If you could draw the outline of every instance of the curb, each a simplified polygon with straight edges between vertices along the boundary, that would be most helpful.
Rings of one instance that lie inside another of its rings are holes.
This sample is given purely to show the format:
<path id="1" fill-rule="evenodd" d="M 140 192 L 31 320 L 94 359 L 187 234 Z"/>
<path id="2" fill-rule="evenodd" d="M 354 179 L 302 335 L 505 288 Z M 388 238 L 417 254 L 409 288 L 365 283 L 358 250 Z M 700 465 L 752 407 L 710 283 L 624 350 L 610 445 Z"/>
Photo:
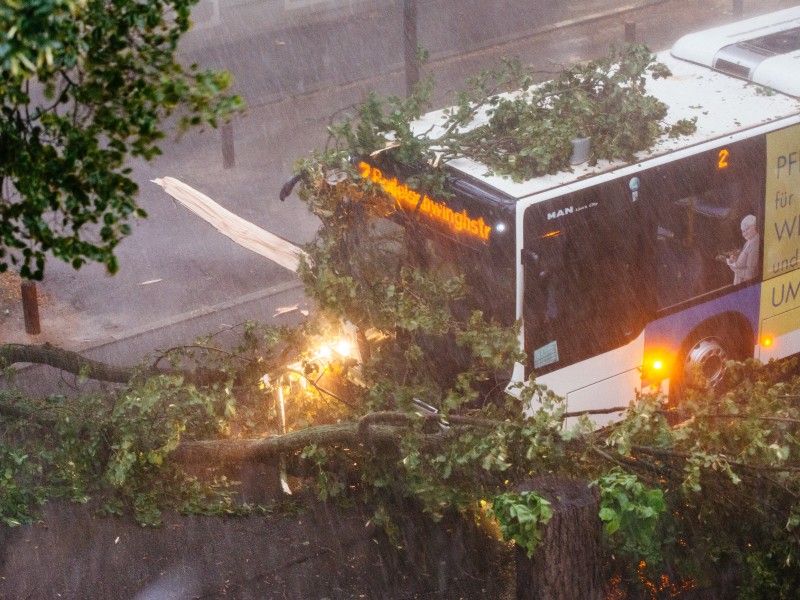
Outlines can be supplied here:
<path id="1" fill-rule="evenodd" d="M 231 308 L 238 307 L 253 302 L 259 301 L 303 288 L 303 284 L 298 278 L 285 282 L 214 305 L 206 306 L 151 322 L 144 326 L 127 330 L 116 336 L 111 340 L 87 346 L 78 351 L 82 353 L 101 349 L 121 342 L 126 341 L 197 319 L 201 317 L 217 313 Z"/>

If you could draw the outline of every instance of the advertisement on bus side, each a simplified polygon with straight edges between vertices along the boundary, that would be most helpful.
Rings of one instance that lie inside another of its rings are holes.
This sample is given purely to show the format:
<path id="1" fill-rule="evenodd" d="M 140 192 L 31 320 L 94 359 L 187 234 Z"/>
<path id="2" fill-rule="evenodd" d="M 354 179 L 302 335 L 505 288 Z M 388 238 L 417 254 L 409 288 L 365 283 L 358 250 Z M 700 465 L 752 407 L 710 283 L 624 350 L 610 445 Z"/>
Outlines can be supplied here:
<path id="1" fill-rule="evenodd" d="M 767 135 L 767 166 L 764 235 L 763 281 L 761 297 L 761 318 L 770 335 L 777 337 L 800 328 L 800 311 L 796 310 L 800 306 L 800 219 L 800 124 Z"/>

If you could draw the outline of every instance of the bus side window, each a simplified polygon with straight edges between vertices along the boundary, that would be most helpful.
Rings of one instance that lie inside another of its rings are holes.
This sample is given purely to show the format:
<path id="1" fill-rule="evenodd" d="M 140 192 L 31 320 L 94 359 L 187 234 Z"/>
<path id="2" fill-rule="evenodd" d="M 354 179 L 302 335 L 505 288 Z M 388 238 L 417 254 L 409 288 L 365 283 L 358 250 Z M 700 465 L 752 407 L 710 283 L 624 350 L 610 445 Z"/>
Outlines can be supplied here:
<path id="1" fill-rule="evenodd" d="M 655 203 L 657 222 L 655 247 L 657 264 L 657 294 L 658 308 L 662 310 L 714 291 L 734 284 L 734 272 L 727 259 L 738 256 L 745 242 L 741 229 L 741 221 L 748 213 L 760 220 L 758 196 L 755 185 L 748 185 L 743 173 L 726 173 L 725 177 L 700 177 L 689 168 L 680 180 L 680 164 L 661 178 L 664 183 L 656 194 Z M 681 182 L 670 187 L 668 181 Z"/>

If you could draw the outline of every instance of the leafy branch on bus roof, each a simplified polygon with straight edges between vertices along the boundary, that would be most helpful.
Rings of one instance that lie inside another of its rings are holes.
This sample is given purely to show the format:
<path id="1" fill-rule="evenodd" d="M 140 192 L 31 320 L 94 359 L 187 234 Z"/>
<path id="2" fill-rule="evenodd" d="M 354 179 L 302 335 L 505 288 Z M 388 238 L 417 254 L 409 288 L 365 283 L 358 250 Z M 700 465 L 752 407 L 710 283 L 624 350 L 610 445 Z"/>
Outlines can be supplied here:
<path id="1" fill-rule="evenodd" d="M 574 138 L 591 137 L 590 161 L 619 159 L 632 161 L 635 153 L 650 149 L 661 135 L 677 136 L 691 133 L 695 128 L 694 121 L 681 120 L 671 126 L 665 124 L 668 108 L 663 102 L 647 94 L 646 83 L 649 77 L 656 79 L 671 76 L 670 70 L 656 61 L 644 45 L 630 45 L 620 49 L 614 48 L 600 59 L 564 70 L 553 79 L 537 86 L 526 87 L 517 95 L 492 97 L 487 112 L 488 122 L 460 135 L 456 151 L 490 166 L 497 172 L 519 180 L 568 169 Z"/>
<path id="2" fill-rule="evenodd" d="M 517 59 L 505 59 L 497 69 L 484 71 L 469 80 L 467 88 L 458 94 L 456 104 L 442 111 L 440 120 L 423 132 L 413 125 L 432 96 L 433 82 L 430 77 L 422 81 L 409 99 L 393 97 L 383 100 L 372 93 L 350 118 L 328 128 L 331 139 L 327 149 L 358 157 L 378 156 L 409 167 L 441 166 L 444 159 L 465 156 L 486 165 L 493 172 L 520 180 L 569 169 L 574 138 L 591 137 L 590 163 L 600 160 L 633 160 L 635 153 L 650 149 L 663 134 L 672 137 L 691 134 L 696 128 L 695 119 L 666 123 L 668 106 L 646 92 L 647 80 L 671 76 L 669 69 L 657 61 L 645 45 L 634 44 L 613 48 L 602 58 L 565 69 L 546 82 L 537 84 Z"/>

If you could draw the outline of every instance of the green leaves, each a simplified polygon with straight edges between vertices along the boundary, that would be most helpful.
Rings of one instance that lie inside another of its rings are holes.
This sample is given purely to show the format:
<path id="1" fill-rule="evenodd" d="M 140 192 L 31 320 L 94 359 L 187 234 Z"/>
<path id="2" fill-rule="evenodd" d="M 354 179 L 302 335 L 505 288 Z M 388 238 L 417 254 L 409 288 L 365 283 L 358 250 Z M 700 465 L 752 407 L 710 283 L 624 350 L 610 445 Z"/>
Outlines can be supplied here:
<path id="1" fill-rule="evenodd" d="M 149 160 L 160 154 L 161 122 L 167 116 L 178 111 L 181 128 L 204 123 L 215 125 L 243 105 L 238 97 L 222 95 L 231 83 L 230 75 L 184 68 L 174 59 L 179 37 L 188 27 L 189 9 L 196 0 L 169 0 L 161 2 L 86 0 L 27 0 L 23 2 L 5 2 L 0 9 L 0 93 L 3 117 L 0 121 L 0 177 L 4 195 L 0 210 L 0 268 L 16 265 L 23 277 L 41 279 L 47 252 L 79 268 L 88 261 L 102 262 L 111 274 L 118 268 L 114 252 L 119 241 L 131 233 L 131 220 L 147 215 L 134 202 L 138 190 L 125 163 L 131 155 Z"/>
<path id="2" fill-rule="evenodd" d="M 108 509 L 118 513 L 127 507 L 143 525 L 158 525 L 161 509 L 192 504 L 212 511 L 215 504 L 226 503 L 226 488 L 215 483 L 198 486 L 196 481 L 182 473 L 169 459 L 181 439 L 218 437 L 226 423 L 229 401 L 226 393 L 202 392 L 175 377 L 158 377 L 133 384 L 114 397 L 103 398 L 87 394 L 77 398 L 55 396 L 36 401 L 2 397 L 0 404 L 16 407 L 18 412 L 32 414 L 30 419 L 6 418 L 0 410 L 0 495 L 0 520 L 10 524 L 30 522 L 34 507 L 55 496 L 85 503 L 91 496 L 99 496 Z"/>
<path id="3" fill-rule="evenodd" d="M 534 492 L 524 492 L 520 493 L 507 493 L 498 495 L 493 498 L 491 506 L 486 508 L 487 516 L 495 518 L 499 524 L 500 530 L 505 540 L 512 540 L 531 557 L 543 538 L 542 527 L 551 520 L 553 513 L 550 503 L 540 495 Z"/>
<path id="4" fill-rule="evenodd" d="M 621 49 L 613 48 L 605 57 L 563 71 L 554 78 L 519 95 L 492 98 L 487 111 L 489 122 L 460 135 L 459 151 L 485 164 L 498 173 L 520 180 L 568 169 L 574 138 L 591 137 L 591 161 L 621 159 L 632 160 L 634 153 L 651 147 L 658 137 L 667 131 L 673 136 L 684 135 L 694 130 L 694 122 L 684 120 L 669 128 L 662 127 L 661 122 L 667 114 L 667 107 L 652 96 L 646 95 L 645 85 L 648 74 L 654 78 L 670 76 L 665 66 L 653 62 L 653 57 L 644 45 L 627 45 Z"/>
<path id="5" fill-rule="evenodd" d="M 591 161 L 620 159 L 632 160 L 635 153 L 650 148 L 661 135 L 677 136 L 690 134 L 696 128 L 694 120 L 681 120 L 671 125 L 663 123 L 667 113 L 667 106 L 646 92 L 646 81 L 670 76 L 669 68 L 656 62 L 645 45 L 635 44 L 612 49 L 600 59 L 566 69 L 547 82 L 535 85 L 518 60 L 506 59 L 497 69 L 484 71 L 469 80 L 467 89 L 459 93 L 455 106 L 444 110 L 442 120 L 434 127 L 423 132 L 413 132 L 411 125 L 429 99 L 431 82 L 427 81 L 406 101 L 393 98 L 383 100 L 372 93 L 351 118 L 329 129 L 332 145 L 337 151 L 360 157 L 384 152 L 397 164 L 421 173 L 418 187 L 441 192 L 441 158 L 467 156 L 488 166 L 491 171 L 519 180 L 570 169 L 573 138 L 591 137 Z"/>
<path id="6" fill-rule="evenodd" d="M 324 448 L 320 448 L 317 444 L 311 444 L 302 450 L 300 454 L 300 458 L 312 464 L 316 472 L 316 479 L 315 486 L 318 499 L 325 501 L 330 498 L 334 498 L 339 496 L 343 493 L 345 486 L 342 479 L 336 471 L 329 468 L 328 462 L 331 454 L 335 454 L 335 450 L 330 452 Z"/>
<path id="7" fill-rule="evenodd" d="M 41 482 L 41 476 L 35 459 L 19 448 L 0 439 L 0 521 L 8 526 L 17 526 L 31 521 L 29 510 L 30 505 L 42 501 L 43 493 Z"/>
<path id="8" fill-rule="evenodd" d="M 659 521 L 666 508 L 663 491 L 659 489 L 649 489 L 641 483 L 635 475 L 623 472 L 619 468 L 615 468 L 592 483 L 600 489 L 601 505 L 599 517 L 603 521 L 606 534 L 615 539 L 616 545 L 621 552 L 637 561 L 642 560 L 657 564 L 661 558 L 660 548 L 661 544 L 658 528 Z"/>
<path id="9" fill-rule="evenodd" d="M 0 8 L 0 70 L 15 78 L 20 77 L 26 78 L 36 74 L 40 71 L 65 66 L 73 66 L 75 61 L 74 52 L 69 43 L 62 41 L 74 39 L 77 35 L 77 27 L 76 18 L 80 17 L 83 2 L 72 0 L 15 0 L 4 2 Z"/>

